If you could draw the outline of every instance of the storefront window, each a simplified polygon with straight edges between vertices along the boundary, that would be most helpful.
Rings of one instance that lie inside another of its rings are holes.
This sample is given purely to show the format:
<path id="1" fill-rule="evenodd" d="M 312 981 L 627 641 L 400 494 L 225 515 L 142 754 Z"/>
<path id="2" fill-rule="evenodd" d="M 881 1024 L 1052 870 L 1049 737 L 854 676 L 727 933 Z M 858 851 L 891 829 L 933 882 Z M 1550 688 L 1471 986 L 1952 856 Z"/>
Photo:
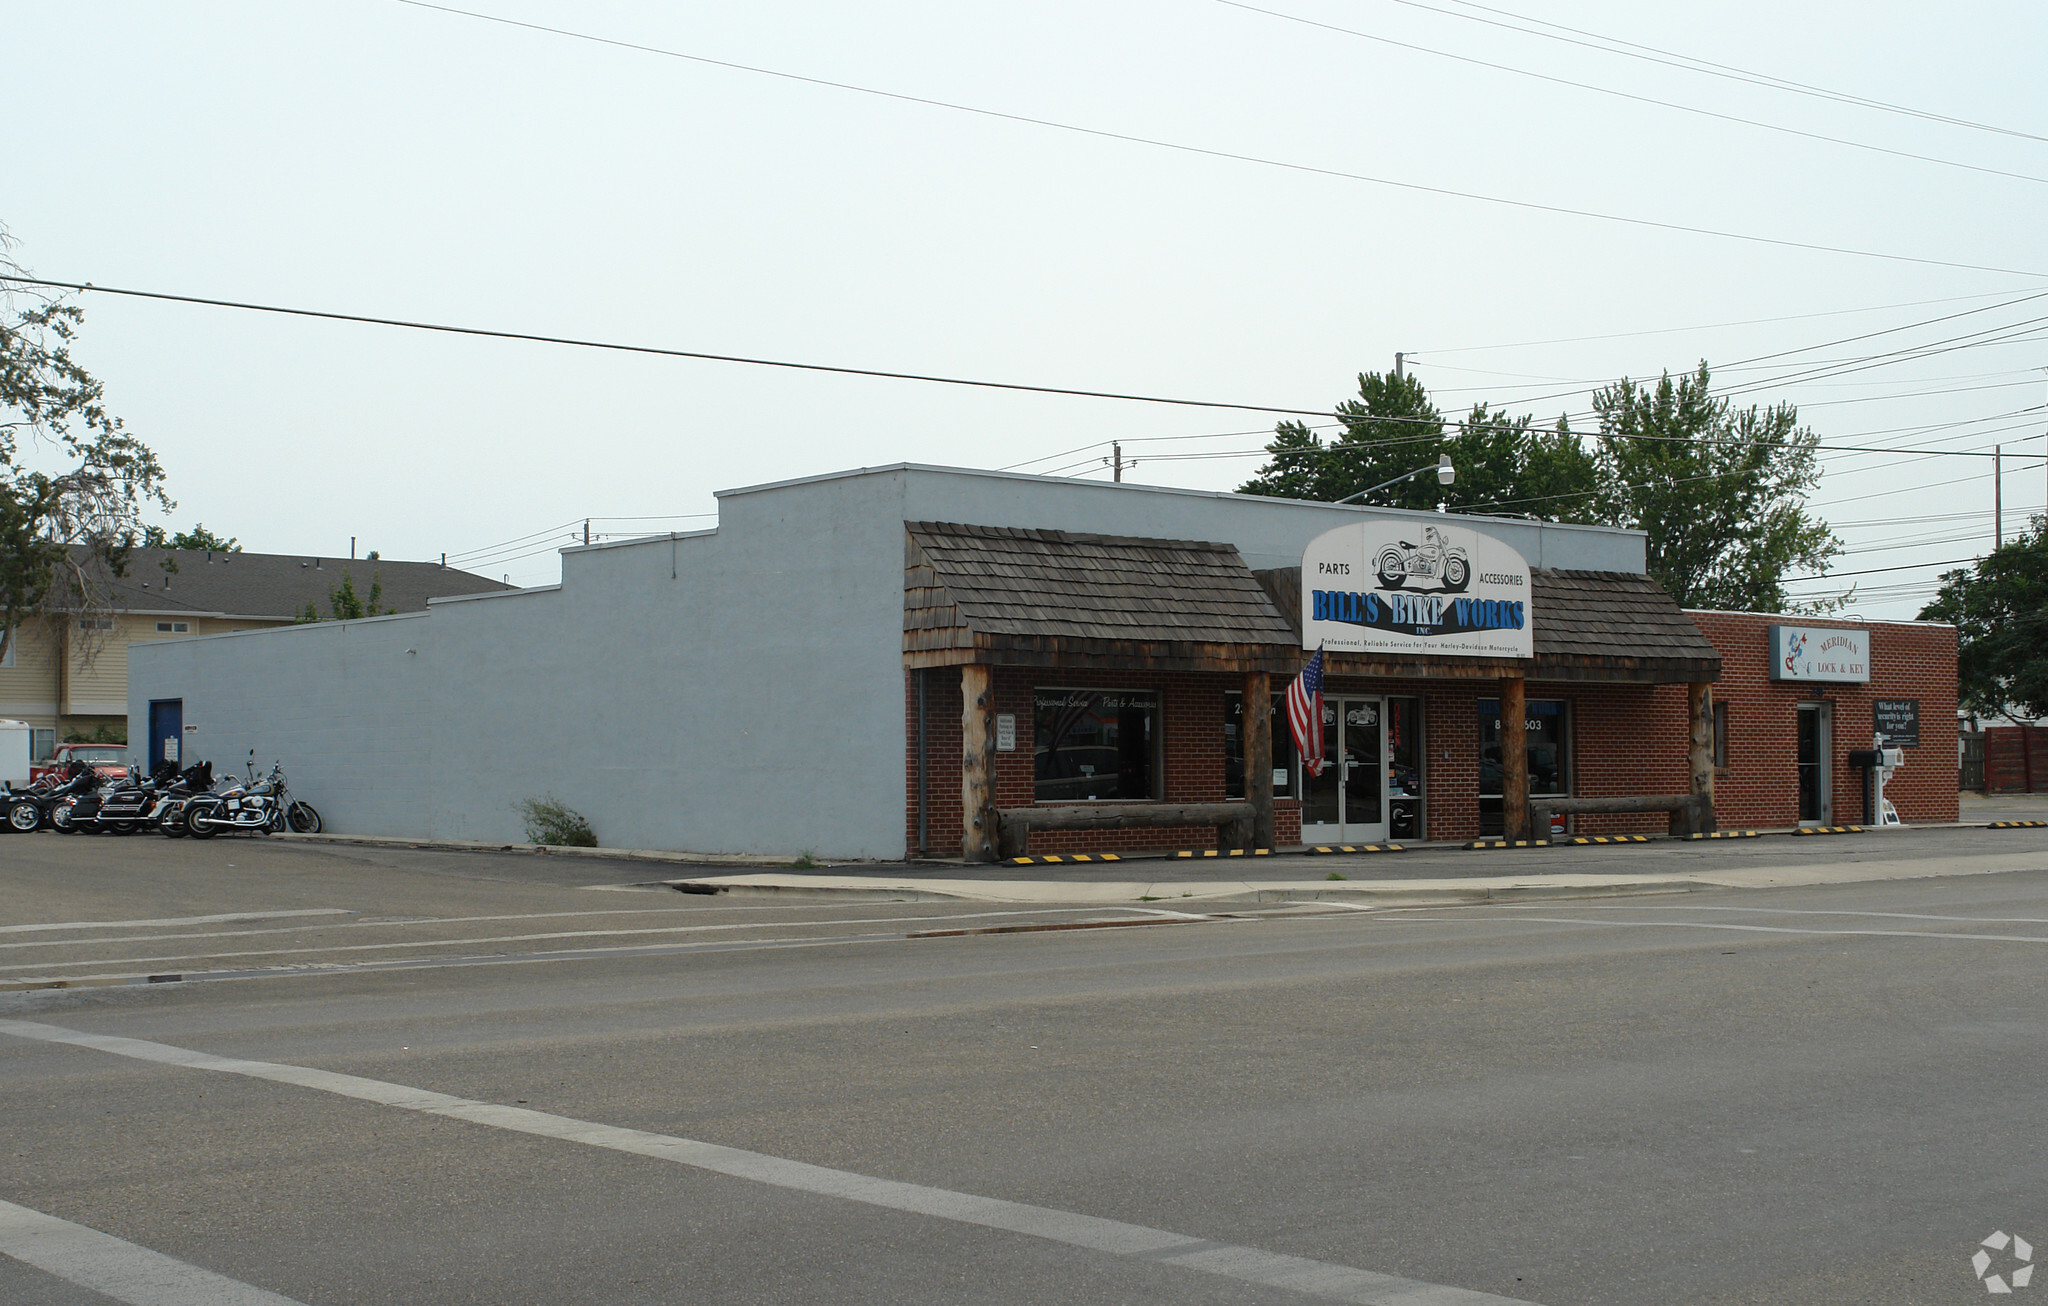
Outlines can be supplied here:
<path id="1" fill-rule="evenodd" d="M 1423 828 L 1423 760 L 1426 755 L 1421 736 L 1421 699 L 1391 696 L 1386 701 L 1390 837 L 1398 839 L 1418 839 Z"/>
<path id="2" fill-rule="evenodd" d="M 1526 744 L 1530 794 L 1557 796 L 1568 795 L 1571 787 L 1569 705 L 1565 700 L 1528 700 L 1525 704 L 1524 736 Z M 1503 829 L 1502 801 L 1504 773 L 1500 708 L 1498 699 L 1482 699 L 1477 702 L 1480 732 L 1480 822 L 1483 835 L 1500 835 Z"/>
<path id="3" fill-rule="evenodd" d="M 1225 769 L 1225 790 L 1227 799 L 1240 800 L 1245 797 L 1244 770 L 1244 739 L 1242 727 L 1242 693 L 1226 692 L 1224 732 Z M 1276 694 L 1271 697 L 1270 720 L 1272 765 L 1274 769 L 1274 795 L 1280 798 L 1293 797 L 1296 753 L 1285 714 L 1283 695 Z"/>
<path id="4" fill-rule="evenodd" d="M 1144 800 L 1157 799 L 1158 753 L 1161 735 L 1159 697 L 1155 691 L 1102 691 L 1079 689 L 1039 689 L 1034 691 L 1034 723 L 1035 799 L 1041 802 Z"/>

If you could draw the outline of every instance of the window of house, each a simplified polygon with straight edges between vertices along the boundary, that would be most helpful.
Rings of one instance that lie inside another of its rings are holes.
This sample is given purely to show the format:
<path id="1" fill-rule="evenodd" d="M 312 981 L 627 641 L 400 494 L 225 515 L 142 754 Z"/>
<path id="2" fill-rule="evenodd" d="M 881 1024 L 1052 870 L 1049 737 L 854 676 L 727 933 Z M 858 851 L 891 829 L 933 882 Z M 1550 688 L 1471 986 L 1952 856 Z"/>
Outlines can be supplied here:
<path id="1" fill-rule="evenodd" d="M 1527 699 L 1525 706 L 1524 734 L 1530 794 L 1560 796 L 1570 794 L 1571 774 L 1569 703 L 1564 700 Z M 1480 699 L 1477 704 L 1480 730 L 1480 809 L 1481 833 L 1498 836 L 1503 830 L 1502 798 L 1504 773 L 1500 704 L 1498 699 Z"/>
<path id="2" fill-rule="evenodd" d="M 174 633 L 178 634 L 189 633 L 189 623 L 181 621 L 175 622 L 167 622 L 161 621 L 156 624 L 156 630 L 160 633 Z"/>
<path id="3" fill-rule="evenodd" d="M 1225 792 L 1227 799 L 1240 800 L 1245 797 L 1244 764 L 1244 736 L 1242 726 L 1242 693 L 1227 690 L 1224 723 Z M 1274 795 L 1281 798 L 1294 796 L 1294 785 L 1296 753 L 1285 713 L 1284 694 L 1275 694 L 1271 696 L 1270 720 L 1272 765 L 1274 770 Z"/>
<path id="4" fill-rule="evenodd" d="M 1156 691 L 1043 688 L 1034 690 L 1034 731 L 1035 799 L 1041 802 L 1152 800 L 1160 797 L 1160 698 Z"/>
<path id="5" fill-rule="evenodd" d="M 1716 770 L 1725 772 L 1729 767 L 1729 711 L 1726 702 L 1717 701 L 1712 704 L 1713 721 L 1712 728 L 1712 763 Z"/>
<path id="6" fill-rule="evenodd" d="M 31 736 L 32 761 L 37 764 L 49 761 L 54 754 L 57 741 L 57 730 L 53 727 L 47 728 L 32 728 Z"/>
<path id="7" fill-rule="evenodd" d="M 110 631 L 114 629 L 114 622 L 112 618 L 106 617 L 88 617 L 79 619 L 79 629 L 87 631 Z"/>

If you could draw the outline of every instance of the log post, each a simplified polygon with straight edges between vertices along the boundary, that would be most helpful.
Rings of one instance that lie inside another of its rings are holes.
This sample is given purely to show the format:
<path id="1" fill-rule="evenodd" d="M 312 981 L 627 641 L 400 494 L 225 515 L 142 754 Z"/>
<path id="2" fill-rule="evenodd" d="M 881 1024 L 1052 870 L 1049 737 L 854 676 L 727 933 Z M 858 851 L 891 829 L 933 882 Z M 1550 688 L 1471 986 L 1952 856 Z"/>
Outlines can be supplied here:
<path id="1" fill-rule="evenodd" d="M 1712 833 L 1716 828 L 1714 805 L 1714 712 L 1711 682 L 1692 682 L 1687 690 L 1690 726 L 1689 761 L 1692 794 L 1696 800 L 1687 833 Z"/>
<path id="2" fill-rule="evenodd" d="M 1245 798 L 1254 808 L 1247 852 L 1254 848 L 1272 849 L 1275 835 L 1271 694 L 1269 673 L 1262 670 L 1244 673 L 1241 721 Z"/>
<path id="3" fill-rule="evenodd" d="M 1524 677 L 1517 675 L 1501 680 L 1501 737 L 1503 780 L 1503 837 L 1509 840 L 1549 838 L 1548 828 L 1540 832 L 1531 831 L 1528 821 L 1528 762 L 1526 736 L 1526 702 Z"/>
<path id="4" fill-rule="evenodd" d="M 986 665 L 968 664 L 961 667 L 963 703 L 962 734 L 962 858 L 969 863 L 990 862 L 997 860 L 998 820 L 996 805 L 996 741 L 992 668 Z"/>

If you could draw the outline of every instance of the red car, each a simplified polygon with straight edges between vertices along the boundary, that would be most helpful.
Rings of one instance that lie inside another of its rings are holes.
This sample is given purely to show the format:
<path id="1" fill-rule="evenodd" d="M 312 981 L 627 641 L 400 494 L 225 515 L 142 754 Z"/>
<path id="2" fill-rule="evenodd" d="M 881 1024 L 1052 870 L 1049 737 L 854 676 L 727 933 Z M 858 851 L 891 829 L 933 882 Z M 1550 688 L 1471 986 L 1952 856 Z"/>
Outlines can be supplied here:
<path id="1" fill-rule="evenodd" d="M 68 762 L 74 759 L 89 763 L 107 780 L 118 780 L 128 778 L 130 770 L 125 759 L 127 751 L 126 745 L 67 743 L 56 746 L 51 758 L 45 762 L 32 765 L 29 782 L 34 783 L 48 776 L 54 780 Z"/>

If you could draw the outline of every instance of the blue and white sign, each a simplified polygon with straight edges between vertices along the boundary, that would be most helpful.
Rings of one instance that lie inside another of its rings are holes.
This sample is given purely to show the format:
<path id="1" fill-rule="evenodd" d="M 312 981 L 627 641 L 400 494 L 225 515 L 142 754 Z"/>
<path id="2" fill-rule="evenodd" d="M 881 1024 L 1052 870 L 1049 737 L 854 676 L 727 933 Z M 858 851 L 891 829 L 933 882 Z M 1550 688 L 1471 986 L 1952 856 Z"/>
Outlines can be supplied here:
<path id="1" fill-rule="evenodd" d="M 1506 543 L 1460 526 L 1408 518 L 1404 520 L 1366 520 L 1332 530 L 1312 540 L 1303 554 L 1302 581 L 1303 648 L 1344 652 L 1396 653 L 1418 656 L 1533 657 L 1530 573 L 1526 559 Z"/>
<path id="2" fill-rule="evenodd" d="M 1865 683 L 1870 679 L 1870 630 L 1862 629 L 1821 628 L 1772 624 L 1768 629 L 1771 651 L 1770 678 L 1778 681 Z"/>

